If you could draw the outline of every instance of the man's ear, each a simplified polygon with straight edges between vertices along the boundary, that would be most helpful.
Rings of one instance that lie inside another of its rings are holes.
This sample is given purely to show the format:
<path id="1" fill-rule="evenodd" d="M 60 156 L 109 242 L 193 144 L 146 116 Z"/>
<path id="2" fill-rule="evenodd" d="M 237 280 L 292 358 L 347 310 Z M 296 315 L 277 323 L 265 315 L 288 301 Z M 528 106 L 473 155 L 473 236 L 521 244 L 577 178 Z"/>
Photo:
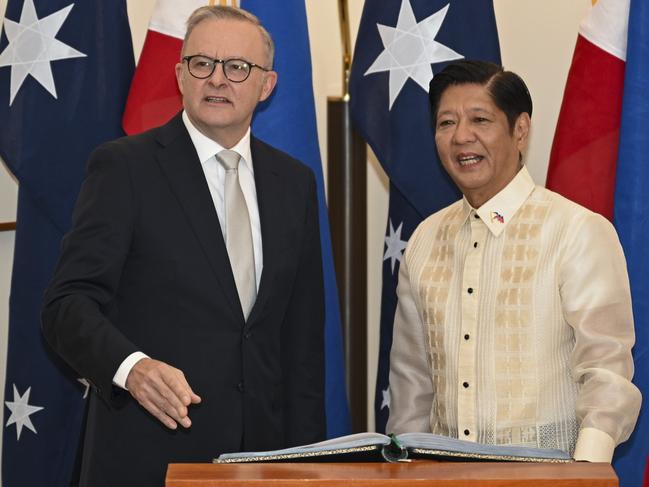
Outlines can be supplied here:
<path id="1" fill-rule="evenodd" d="M 183 66 L 182 62 L 180 62 L 175 65 L 175 70 L 176 78 L 179 90 L 182 95 L 183 93 L 183 78 L 184 80 Z"/>
<path id="2" fill-rule="evenodd" d="M 514 136 L 516 139 L 517 144 L 517 148 L 521 151 L 525 148 L 529 135 L 531 123 L 530 115 L 526 112 L 522 112 L 518 117 L 515 123 L 514 128 Z"/>
<path id="3" fill-rule="evenodd" d="M 259 99 L 259 102 L 266 100 L 272 93 L 276 85 L 277 81 L 277 73 L 274 71 L 264 72 L 264 78 L 262 88 Z"/>

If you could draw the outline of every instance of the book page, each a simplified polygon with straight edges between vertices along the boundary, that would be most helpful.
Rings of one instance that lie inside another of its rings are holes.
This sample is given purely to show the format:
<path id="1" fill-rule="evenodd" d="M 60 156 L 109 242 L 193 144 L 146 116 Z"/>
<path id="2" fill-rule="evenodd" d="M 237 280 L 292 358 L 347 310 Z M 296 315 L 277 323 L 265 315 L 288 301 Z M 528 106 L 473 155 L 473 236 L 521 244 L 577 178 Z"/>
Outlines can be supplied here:
<path id="1" fill-rule="evenodd" d="M 335 438 L 316 443 L 273 451 L 228 453 L 220 455 L 217 460 L 219 462 L 231 459 L 245 459 L 264 458 L 264 460 L 269 460 L 275 457 L 282 458 L 303 455 L 320 452 L 344 453 L 359 448 L 374 446 L 378 447 L 390 443 L 390 439 L 385 435 L 379 433 L 365 432 Z"/>
<path id="2" fill-rule="evenodd" d="M 442 451 L 465 453 L 471 455 L 484 455 L 492 457 L 501 457 L 506 458 L 513 457 L 547 459 L 552 459 L 571 460 L 570 455 L 562 450 L 554 449 L 545 449 L 521 446 L 503 445 L 493 445 L 471 442 L 429 433 L 404 433 L 396 437 L 409 449 L 416 449 Z"/>

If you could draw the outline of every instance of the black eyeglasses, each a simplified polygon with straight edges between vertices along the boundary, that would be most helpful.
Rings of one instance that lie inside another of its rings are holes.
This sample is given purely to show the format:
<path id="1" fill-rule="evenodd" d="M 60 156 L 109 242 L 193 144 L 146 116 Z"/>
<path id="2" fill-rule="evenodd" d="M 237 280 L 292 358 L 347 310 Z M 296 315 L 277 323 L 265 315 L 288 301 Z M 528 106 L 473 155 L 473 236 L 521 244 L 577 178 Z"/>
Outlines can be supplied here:
<path id="1" fill-rule="evenodd" d="M 218 59 L 214 59 L 201 55 L 192 55 L 181 58 L 188 63 L 187 64 L 190 74 L 197 79 L 205 79 L 212 76 L 217 64 L 221 64 L 225 76 L 230 82 L 240 83 L 245 81 L 250 75 L 252 68 L 257 68 L 266 72 L 270 70 L 256 64 L 240 59 L 228 59 L 224 60 Z"/>

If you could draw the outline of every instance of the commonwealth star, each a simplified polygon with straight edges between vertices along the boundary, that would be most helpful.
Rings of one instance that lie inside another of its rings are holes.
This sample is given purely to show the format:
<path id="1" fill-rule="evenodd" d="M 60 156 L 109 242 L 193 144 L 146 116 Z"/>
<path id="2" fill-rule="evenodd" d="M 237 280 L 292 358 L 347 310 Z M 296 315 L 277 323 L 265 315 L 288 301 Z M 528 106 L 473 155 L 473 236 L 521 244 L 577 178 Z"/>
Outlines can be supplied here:
<path id="1" fill-rule="evenodd" d="M 8 47 L 0 54 L 0 67 L 11 66 L 10 97 L 10 106 L 27 76 L 30 75 L 40 83 L 53 97 L 58 98 L 51 68 L 51 61 L 87 56 L 55 38 L 55 37 L 72 9 L 72 4 L 46 17 L 38 19 L 34 5 L 33 0 L 25 0 L 19 23 L 6 19 L 4 23 L 5 33 L 9 41 Z"/>
<path id="2" fill-rule="evenodd" d="M 435 40 L 447 13 L 449 4 L 417 24 L 410 0 L 402 0 L 397 25 L 393 27 L 377 24 L 378 29 L 383 43 L 384 49 L 365 73 L 365 76 L 378 72 L 389 71 L 389 108 L 391 109 L 397 97 L 408 79 L 412 79 L 416 82 L 427 92 L 429 83 L 433 76 L 431 64 L 464 58 L 460 54 Z"/>

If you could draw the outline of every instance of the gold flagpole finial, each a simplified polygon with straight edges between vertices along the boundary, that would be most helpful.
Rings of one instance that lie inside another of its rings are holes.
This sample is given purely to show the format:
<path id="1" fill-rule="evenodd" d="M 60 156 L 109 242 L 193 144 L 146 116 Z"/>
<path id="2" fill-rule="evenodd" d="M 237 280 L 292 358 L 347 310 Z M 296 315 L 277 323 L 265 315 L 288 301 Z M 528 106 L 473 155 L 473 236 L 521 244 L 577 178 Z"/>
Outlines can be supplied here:
<path id="1" fill-rule="evenodd" d="M 351 50 L 350 29 L 348 4 L 347 0 L 339 0 L 339 17 L 341 33 L 343 57 L 343 98 L 345 101 L 349 100 L 349 79 L 351 67 Z"/>

